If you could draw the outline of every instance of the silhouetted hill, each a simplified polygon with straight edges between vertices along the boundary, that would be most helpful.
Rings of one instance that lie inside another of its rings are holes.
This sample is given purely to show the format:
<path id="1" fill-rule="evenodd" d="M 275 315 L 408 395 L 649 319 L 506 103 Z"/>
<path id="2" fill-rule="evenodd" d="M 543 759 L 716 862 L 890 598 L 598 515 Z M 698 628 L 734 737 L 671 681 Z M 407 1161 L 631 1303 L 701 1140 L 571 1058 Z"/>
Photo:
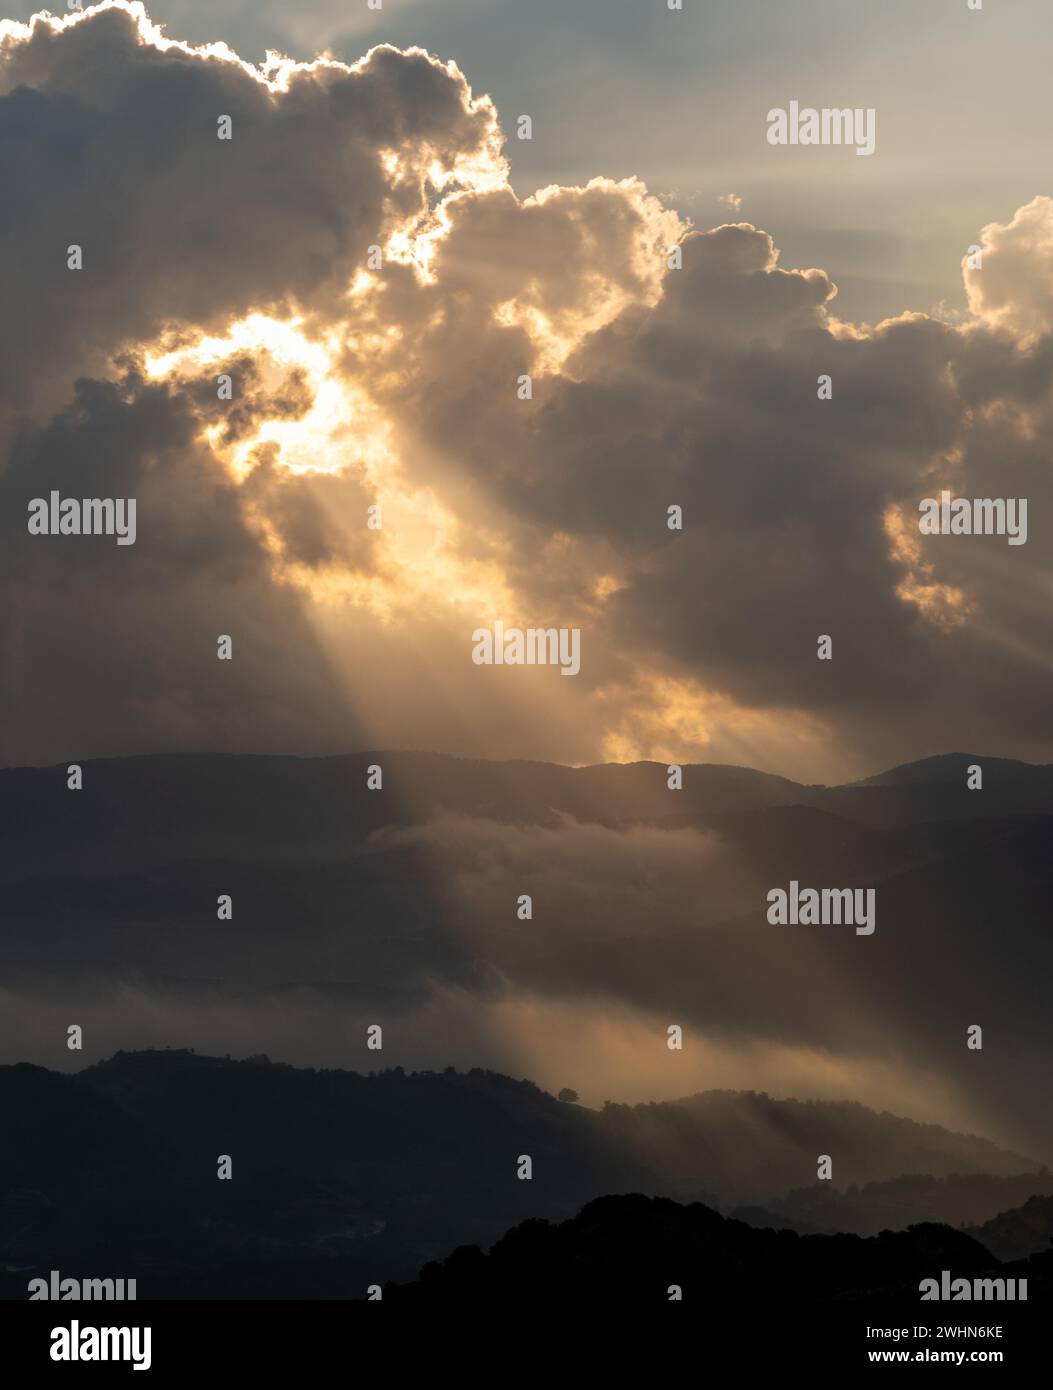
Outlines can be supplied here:
<path id="1" fill-rule="evenodd" d="M 441 1263 L 429 1263 L 412 1284 L 384 1288 L 384 1298 L 420 1303 L 453 1300 L 463 1307 L 493 1302 L 521 1307 L 541 1297 L 557 1306 L 587 1303 L 639 1306 L 669 1300 L 672 1285 L 680 1288 L 683 1300 L 701 1306 L 730 1299 L 755 1304 L 835 1299 L 872 1299 L 912 1290 L 916 1300 L 920 1281 L 949 1267 L 957 1277 L 972 1278 L 997 1271 L 998 1261 L 973 1238 L 943 1226 L 926 1224 L 868 1239 L 850 1235 L 798 1235 L 792 1232 L 754 1229 L 699 1204 L 683 1206 L 666 1199 L 627 1195 L 605 1197 L 590 1203 L 574 1218 L 557 1225 L 535 1219 L 508 1231 L 487 1254 L 474 1247 L 456 1249 Z"/>
<path id="2" fill-rule="evenodd" d="M 573 1209 L 590 1195 L 632 1183 L 646 1191 L 731 1202 L 769 1197 L 814 1174 L 817 1153 L 837 1153 L 836 1185 L 869 1182 L 906 1172 L 1034 1174 L 1034 1162 L 979 1138 L 869 1110 L 855 1103 L 781 1100 L 750 1092 L 706 1092 L 677 1101 L 630 1106 L 608 1103 L 600 1111 L 560 1103 L 531 1083 L 484 1071 L 434 1073 L 318 1071 L 260 1062 L 235 1062 L 172 1051 L 120 1055 L 77 1074 L 80 1082 L 117 1103 L 179 1150 L 198 1152 L 202 1130 L 219 1129 L 248 1154 L 266 1151 L 269 1161 L 312 1176 L 352 1177 L 366 1191 L 398 1194 L 399 1175 L 420 1169 L 422 1187 L 451 1183 L 442 1203 L 453 1199 L 465 1178 L 450 1162 L 469 1165 L 475 1201 L 491 1190 L 505 1202 L 509 1186 L 504 1153 L 530 1152 L 537 1172 L 533 1186 L 517 1182 L 510 1189 L 531 1204 L 539 1192 Z M 273 1134 L 272 1112 L 285 1117 L 280 1134 Z M 356 1141 L 360 1133 L 372 1136 L 367 1148 Z"/>
<path id="3" fill-rule="evenodd" d="M 24 1065 L 0 1068 L 0 1112 L 5 1116 L 5 1142 L 0 1148 L 0 1190 L 6 1193 L 0 1237 L 0 1291 L 20 1298 L 34 1267 L 100 1275 L 100 1251 L 118 1275 L 141 1279 L 140 1296 L 350 1296 L 372 1283 L 411 1278 L 421 1265 L 467 1242 L 488 1246 L 510 1227 L 529 1219 L 564 1220 L 594 1198 L 612 1192 L 706 1196 L 710 1203 L 776 1190 L 790 1176 L 814 1173 L 816 1152 L 836 1152 L 840 1180 L 865 1180 L 906 1163 L 926 1163 L 939 1172 L 978 1168 L 1017 1172 L 1025 1162 L 983 1141 L 846 1105 L 776 1102 L 765 1096 L 712 1093 L 658 1106 L 608 1106 L 600 1111 L 560 1103 L 534 1085 L 485 1071 L 432 1073 L 311 1071 L 256 1059 L 239 1061 L 166 1051 L 121 1054 L 69 1077 Z M 219 1155 L 231 1156 L 233 1180 L 217 1179 Z M 531 1181 L 516 1176 L 523 1154 L 533 1161 Z"/>

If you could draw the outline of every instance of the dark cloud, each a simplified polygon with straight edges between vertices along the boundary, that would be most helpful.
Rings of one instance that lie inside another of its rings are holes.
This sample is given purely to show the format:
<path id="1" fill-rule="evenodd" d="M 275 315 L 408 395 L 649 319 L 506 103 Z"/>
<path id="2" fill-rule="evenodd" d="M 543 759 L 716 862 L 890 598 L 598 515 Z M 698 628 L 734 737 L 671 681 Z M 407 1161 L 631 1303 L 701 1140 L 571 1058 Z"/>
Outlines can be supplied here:
<path id="1" fill-rule="evenodd" d="M 0 286 L 11 331 L 0 340 L 0 376 L 9 402 L 39 386 L 39 376 L 101 363 L 127 341 L 152 339 L 171 320 L 216 328 L 253 308 L 306 305 L 325 310 L 343 293 L 372 244 L 383 241 L 392 225 L 427 208 L 423 179 L 433 161 L 443 170 L 489 146 L 493 120 L 489 106 L 469 107 L 465 80 L 421 51 L 404 53 L 382 46 L 356 67 L 324 62 L 272 71 L 268 80 L 233 56 L 198 51 L 151 36 L 139 6 L 104 4 L 60 24 L 37 17 L 28 36 L 7 35 L 0 46 L 0 186 L 17 195 L 19 213 L 0 227 Z M 405 176 L 395 185 L 380 161 L 386 151 L 398 156 Z M 67 270 L 66 247 L 83 247 L 84 270 Z M 234 121 L 231 141 L 217 139 L 217 120 L 226 114 Z"/>
<path id="2" fill-rule="evenodd" d="M 272 559 L 246 519 L 243 496 L 196 439 L 200 423 L 186 396 L 132 375 L 120 383 L 80 382 L 72 405 L 45 429 L 25 431 L 16 443 L 8 470 L 0 478 L 0 574 L 6 596 L 3 655 L 4 759 L 9 764 L 33 760 L 43 750 L 74 760 L 106 747 L 127 752 L 213 743 L 246 749 L 284 743 L 295 726 L 299 742 L 311 727 L 333 739 L 353 736 L 348 712 L 294 594 L 271 581 Z M 107 536 L 30 536 L 26 528 L 27 501 L 55 489 L 63 497 L 131 497 L 137 500 L 137 543 L 122 548 Z M 217 661 L 217 637 L 234 634 L 235 660 Z M 309 545 L 309 518 L 300 520 L 298 545 Z"/>

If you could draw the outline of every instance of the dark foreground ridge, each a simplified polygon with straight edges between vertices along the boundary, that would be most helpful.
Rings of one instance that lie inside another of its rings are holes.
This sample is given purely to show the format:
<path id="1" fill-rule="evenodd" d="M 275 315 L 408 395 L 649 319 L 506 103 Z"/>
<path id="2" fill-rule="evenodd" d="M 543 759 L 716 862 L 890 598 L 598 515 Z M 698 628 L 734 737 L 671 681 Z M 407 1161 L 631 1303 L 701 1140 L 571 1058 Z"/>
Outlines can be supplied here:
<path id="1" fill-rule="evenodd" d="M 603 1197 L 588 1204 L 575 1218 L 556 1225 L 533 1219 L 511 1230 L 486 1254 L 475 1246 L 456 1249 L 445 1261 L 429 1263 L 412 1284 L 387 1286 L 382 1297 L 421 1303 L 451 1300 L 466 1306 L 487 1302 L 515 1306 L 542 1299 L 564 1307 L 595 1301 L 603 1305 L 656 1303 L 677 1297 L 703 1306 L 726 1301 L 762 1305 L 815 1300 L 918 1300 L 919 1315 L 932 1305 L 920 1302 L 920 1282 L 949 1271 L 954 1279 L 1008 1281 L 1027 1280 L 1027 1302 L 1047 1301 L 1053 1289 L 1053 1250 L 1002 1265 L 976 1239 L 943 1225 L 923 1224 L 869 1238 L 846 1235 L 806 1235 L 749 1227 L 699 1204 L 681 1205 L 668 1199 L 631 1195 Z M 977 1305 L 989 1314 L 999 1303 L 985 1300 Z M 957 1314 L 968 1304 L 955 1300 Z"/>

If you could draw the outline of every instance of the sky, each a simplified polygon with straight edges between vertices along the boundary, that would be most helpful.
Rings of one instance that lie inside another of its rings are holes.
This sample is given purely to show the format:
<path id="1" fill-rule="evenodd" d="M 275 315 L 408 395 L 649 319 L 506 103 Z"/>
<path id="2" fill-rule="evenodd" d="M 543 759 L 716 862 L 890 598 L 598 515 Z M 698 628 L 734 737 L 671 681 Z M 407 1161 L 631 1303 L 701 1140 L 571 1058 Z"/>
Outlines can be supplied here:
<path id="1" fill-rule="evenodd" d="M 843 781 L 924 755 L 959 749 L 1050 761 L 1049 436 L 1053 358 L 1053 213 L 1044 94 L 1053 18 L 1039 2 L 713 4 L 451 0 L 302 4 L 118 3 L 25 27 L 33 8 L 8 1 L 0 31 L 0 173 L 10 214 L 0 221 L 0 587 L 0 761 L 8 765 L 181 749 L 313 753 L 404 746 L 495 758 L 740 762 L 808 781 Z M 137 541 L 29 535 L 26 505 L 56 488 L 62 496 L 136 497 Z M 496 623 L 581 630 L 581 672 L 473 665 L 472 631 Z M 875 152 L 770 145 L 767 113 L 790 103 L 875 110 Z M 960 496 L 1029 500 L 1029 537 L 919 535 L 918 503 L 945 488 Z M 232 636 L 233 661 L 215 660 L 219 635 Z M 832 637 L 833 660 L 817 661 L 818 636 Z M 668 506 L 683 508 L 683 531 L 667 529 Z M 232 140 L 215 138 L 219 115 L 232 116 Z"/>
<path id="2" fill-rule="evenodd" d="M 327 51 L 351 63 L 374 44 L 421 45 L 444 59 L 455 58 L 476 92 L 491 94 L 508 128 L 521 112 L 534 115 L 534 137 L 510 149 L 511 182 L 522 197 L 553 182 L 570 184 L 635 175 L 702 226 L 721 218 L 728 193 L 742 198 L 742 215 L 776 233 L 779 246 L 793 264 L 822 264 L 839 286 L 839 311 L 872 322 L 904 310 L 965 309 L 958 257 L 987 221 L 1004 219 L 1032 197 L 1046 171 L 1046 56 L 1053 33 L 1053 19 L 1044 0 L 987 0 L 981 11 L 970 11 L 967 0 L 794 0 L 685 0 L 682 12 L 668 12 L 665 0 L 387 0 L 375 11 L 363 0 L 155 0 L 149 13 L 175 37 L 199 44 L 223 40 L 250 61 L 260 62 L 269 48 L 303 61 Z M 762 140 L 766 110 L 794 98 L 818 106 L 859 105 L 878 109 L 882 135 L 875 159 L 854 164 L 818 148 L 804 161 L 785 161 Z M 24 20 L 40 7 L 29 0 L 6 0 L 5 14 Z"/>

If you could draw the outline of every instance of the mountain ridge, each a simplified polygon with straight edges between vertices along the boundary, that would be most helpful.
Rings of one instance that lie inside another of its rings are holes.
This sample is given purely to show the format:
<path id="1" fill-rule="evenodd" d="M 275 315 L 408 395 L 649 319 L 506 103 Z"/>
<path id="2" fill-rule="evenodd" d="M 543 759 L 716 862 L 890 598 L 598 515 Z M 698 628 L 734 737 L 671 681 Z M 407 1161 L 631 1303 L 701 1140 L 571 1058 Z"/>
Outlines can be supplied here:
<path id="1" fill-rule="evenodd" d="M 670 764 L 660 759 L 637 759 L 632 761 L 571 764 L 544 759 L 503 759 L 483 758 L 422 748 L 378 748 L 309 755 L 245 751 L 194 749 L 109 755 L 85 759 L 72 755 L 67 759 L 37 764 L 11 764 L 0 766 L 0 774 L 63 771 L 74 760 L 81 765 L 133 764 L 147 761 L 214 760 L 249 760 L 314 765 L 387 757 L 433 759 L 466 766 L 490 766 L 558 769 L 573 773 L 650 768 L 663 770 Z M 683 771 L 743 774 L 778 782 L 807 791 L 829 791 L 925 780 L 923 773 L 931 773 L 931 781 L 948 781 L 945 772 L 974 763 L 1003 770 L 1025 769 L 1025 777 L 1036 773 L 1040 779 L 1053 778 L 1053 763 L 1042 764 L 998 755 L 951 752 L 923 756 L 864 777 L 829 783 L 807 783 L 770 770 L 743 764 L 681 761 Z"/>

